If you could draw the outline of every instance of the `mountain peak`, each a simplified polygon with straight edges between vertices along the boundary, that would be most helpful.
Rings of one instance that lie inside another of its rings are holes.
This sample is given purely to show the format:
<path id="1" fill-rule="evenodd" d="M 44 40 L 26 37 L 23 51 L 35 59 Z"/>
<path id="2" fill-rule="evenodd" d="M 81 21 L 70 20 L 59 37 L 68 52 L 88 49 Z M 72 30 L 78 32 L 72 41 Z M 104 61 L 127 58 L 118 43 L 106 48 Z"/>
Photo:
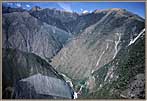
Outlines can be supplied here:
<path id="1" fill-rule="evenodd" d="M 31 11 L 37 11 L 42 10 L 42 8 L 38 6 L 33 6 L 35 7 L 32 7 Z"/>
<path id="2" fill-rule="evenodd" d="M 85 10 L 81 13 L 83 14 L 87 14 L 90 13 L 86 10 Z"/>
<path id="3" fill-rule="evenodd" d="M 111 9 L 107 9 L 97 10 L 99 9 L 94 10 L 94 13 L 106 12 L 113 11 L 117 12 L 120 11 L 125 11 L 125 9 L 119 8 L 109 8 Z"/>
<path id="4" fill-rule="evenodd" d="M 125 11 L 125 9 L 119 8 L 112 8 L 109 10 L 114 11 Z"/>

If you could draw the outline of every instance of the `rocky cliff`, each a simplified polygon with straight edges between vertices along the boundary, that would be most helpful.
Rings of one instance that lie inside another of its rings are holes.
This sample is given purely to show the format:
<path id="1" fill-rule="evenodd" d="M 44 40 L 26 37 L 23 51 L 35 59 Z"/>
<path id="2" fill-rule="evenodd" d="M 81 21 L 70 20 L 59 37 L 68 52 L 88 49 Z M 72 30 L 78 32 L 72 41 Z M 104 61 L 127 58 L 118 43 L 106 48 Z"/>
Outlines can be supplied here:
<path id="1" fill-rule="evenodd" d="M 65 31 L 55 27 L 56 26 L 52 26 L 40 21 L 32 16 L 27 12 L 11 12 L 13 13 L 9 13 L 3 14 L 3 19 L 2 23 L 3 31 L 3 48 L 10 48 L 17 49 L 21 50 L 25 52 L 34 53 L 38 55 L 47 60 L 48 60 L 56 54 L 63 46 L 66 42 L 69 37 L 70 37 L 69 33 L 68 33 Z"/>
<path id="2" fill-rule="evenodd" d="M 133 41 L 129 45 L 125 47 L 120 50 L 115 58 L 107 64 L 106 64 L 98 69 L 99 70 L 94 71 L 91 75 L 93 79 L 94 84 L 90 83 L 90 78 L 88 78 L 88 80 L 86 82 L 87 85 L 83 89 L 83 95 L 81 96 L 88 98 L 117 98 L 121 99 L 121 98 L 125 99 L 129 98 L 130 99 L 132 98 L 137 99 L 141 98 L 141 99 L 145 98 L 145 46 L 145 29 L 144 29 L 137 35 L 139 36 L 135 37 Z M 86 94 L 84 90 L 87 90 L 88 89 L 86 88 L 91 88 L 89 92 L 87 93 Z"/>
<path id="3" fill-rule="evenodd" d="M 6 13 L 19 12 L 21 12 L 28 11 L 20 7 L 18 8 L 7 7 L 3 5 L 2 6 L 2 12 L 3 14 Z"/>
<path id="4" fill-rule="evenodd" d="M 2 83 L 3 87 L 2 86 L 3 92 L 3 98 L 6 99 L 10 98 L 23 99 L 29 99 L 34 98 L 39 99 L 41 98 L 46 99 L 60 99 L 58 98 L 66 99 L 68 98 L 69 99 L 73 98 L 74 94 L 74 92 L 73 90 L 63 78 L 63 76 L 58 73 L 55 69 L 44 60 L 38 56 L 34 54 L 30 53 L 23 52 L 19 50 L 15 49 L 3 49 L 3 57 L 2 55 L 3 63 L 3 69 L 2 67 L 3 73 L 3 79 Z"/>
<path id="5" fill-rule="evenodd" d="M 91 25 L 85 29 L 82 33 L 75 37 L 63 48 L 61 50 L 52 60 L 52 65 L 59 71 L 64 73 L 70 77 L 75 83 L 75 88 L 80 94 L 79 98 L 144 98 L 145 84 L 144 80 L 145 76 L 144 74 L 145 68 L 145 57 L 144 59 L 145 53 L 145 48 L 144 41 L 139 41 L 141 42 L 137 44 L 133 44 L 137 41 L 142 37 L 145 38 L 145 36 L 142 36 L 145 31 L 145 26 L 144 19 L 134 14 L 123 9 L 108 9 L 110 10 L 99 11 L 95 11 L 96 14 L 107 13 L 102 17 L 95 23 L 96 24 Z M 110 63 L 114 63 L 116 65 L 111 66 Z"/>
<path id="6" fill-rule="evenodd" d="M 71 77 L 77 79 L 81 79 L 86 78 L 94 71 L 98 69 L 102 66 L 108 63 L 114 59 L 119 51 L 122 49 L 120 48 L 126 47 L 130 42 L 133 39 L 144 29 L 144 24 L 145 24 L 143 19 L 125 10 L 121 9 L 110 9 L 102 11 L 94 13 L 101 13 L 106 12 L 106 15 L 100 19 L 94 24 L 88 27 L 81 33 L 77 36 L 75 37 L 63 48 L 61 50 L 53 59 L 52 65 L 58 70 L 66 72 Z"/>
<path id="7" fill-rule="evenodd" d="M 3 21 L 2 25 L 3 31 L 3 64 L 3 82 L 5 86 L 3 88 L 5 98 L 12 96 L 11 98 L 78 98 L 89 98 L 138 98 L 145 98 L 145 20 L 139 16 L 124 9 L 115 8 L 103 10 L 96 10 L 91 13 L 81 14 L 74 13 L 47 8 L 43 9 L 37 6 L 28 11 L 10 8 L 8 9 L 3 9 Z M 76 92 L 73 91 L 73 87 Z M 47 64 L 50 62 L 51 65 Z"/>

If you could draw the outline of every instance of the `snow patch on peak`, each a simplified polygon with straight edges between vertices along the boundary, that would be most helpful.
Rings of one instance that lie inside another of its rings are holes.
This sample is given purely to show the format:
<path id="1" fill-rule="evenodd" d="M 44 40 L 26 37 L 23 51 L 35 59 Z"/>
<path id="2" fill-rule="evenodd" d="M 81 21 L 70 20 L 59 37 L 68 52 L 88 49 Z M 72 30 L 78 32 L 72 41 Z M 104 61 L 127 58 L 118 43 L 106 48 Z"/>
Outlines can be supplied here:
<path id="1" fill-rule="evenodd" d="M 90 13 L 86 10 L 85 10 L 81 13 L 84 14 Z"/>

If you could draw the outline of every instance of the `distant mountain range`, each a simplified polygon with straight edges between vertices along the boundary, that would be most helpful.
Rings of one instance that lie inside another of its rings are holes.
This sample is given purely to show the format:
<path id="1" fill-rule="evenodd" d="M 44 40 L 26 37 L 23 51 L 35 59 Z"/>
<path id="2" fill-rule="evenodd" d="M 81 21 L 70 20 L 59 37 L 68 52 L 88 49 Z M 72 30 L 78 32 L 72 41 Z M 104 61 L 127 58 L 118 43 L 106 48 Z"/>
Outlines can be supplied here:
<path id="1" fill-rule="evenodd" d="M 3 50 L 3 98 L 54 98 L 52 99 L 61 98 L 76 98 L 83 99 L 88 98 L 92 99 L 115 98 L 124 98 L 129 99 L 133 98 L 137 99 L 141 98 L 145 99 L 145 20 L 137 15 L 124 9 L 116 8 L 101 10 L 96 10 L 90 13 L 79 14 L 47 8 L 43 9 L 37 6 L 28 11 L 21 8 L 12 8 L 3 6 L 2 10 L 3 14 L 2 25 L 2 34 L 3 38 L 2 42 Z M 28 90 L 24 90 L 25 87 Z"/>

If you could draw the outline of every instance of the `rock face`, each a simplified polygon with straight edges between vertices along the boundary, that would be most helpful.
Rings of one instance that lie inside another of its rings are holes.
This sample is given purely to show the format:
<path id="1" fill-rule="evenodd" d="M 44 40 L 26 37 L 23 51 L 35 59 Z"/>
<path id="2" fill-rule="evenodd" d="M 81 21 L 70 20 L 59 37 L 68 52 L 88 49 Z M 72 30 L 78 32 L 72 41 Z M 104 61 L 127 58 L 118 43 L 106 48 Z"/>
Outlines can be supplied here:
<path id="1" fill-rule="evenodd" d="M 99 70 L 95 71 L 92 75 L 95 79 L 96 87 L 95 85 L 94 91 L 87 96 L 89 98 L 129 98 L 129 99 L 133 98 L 137 99 L 139 98 L 144 99 L 145 97 L 145 46 L 145 30 L 143 30 L 142 33 L 134 43 L 124 48 L 118 52 L 118 54 L 115 59 L 112 60 L 112 61 L 105 65 L 101 67 L 100 68 Z"/>
<path id="2" fill-rule="evenodd" d="M 88 27 L 80 34 L 74 38 L 63 48 L 61 50 L 52 60 L 52 65 L 60 72 L 64 73 L 75 81 L 75 89 L 79 92 L 80 90 L 80 98 L 138 98 L 145 98 L 144 93 L 145 95 L 145 83 L 144 79 L 145 65 L 145 47 L 144 40 L 145 36 L 143 36 L 145 32 L 145 25 L 144 20 L 138 16 L 127 11 L 122 9 L 108 9 L 110 10 L 98 11 L 93 12 L 96 13 L 102 13 L 106 12 L 106 15 L 100 19 L 94 24 Z M 142 78 L 135 79 L 137 75 L 142 75 Z M 140 40 L 140 42 L 137 41 Z"/>
<path id="3" fill-rule="evenodd" d="M 41 74 L 38 74 L 31 76 L 27 78 L 20 80 L 16 85 L 14 92 L 14 97 L 17 98 L 54 98 L 52 99 L 64 98 L 64 99 L 66 98 L 71 99 L 73 95 L 73 91 L 72 90 L 66 82 L 62 80 L 56 78 L 45 76 Z"/>
<path id="4" fill-rule="evenodd" d="M 55 26 L 68 32 L 70 32 L 70 30 L 66 27 L 69 26 L 64 24 L 68 23 L 72 21 L 75 21 L 77 19 L 78 15 L 77 13 L 74 13 L 63 11 L 58 10 L 54 9 L 48 9 L 50 8 L 43 9 L 33 10 L 38 8 L 40 7 L 34 7 L 29 11 L 31 15 L 42 21 L 47 23 L 47 24 Z"/>
<path id="5" fill-rule="evenodd" d="M 58 70 L 62 72 L 67 73 L 69 77 L 71 77 L 74 79 L 83 79 L 88 77 L 93 71 L 97 70 L 102 66 L 108 63 L 114 59 L 119 51 L 122 49 L 120 48 L 126 47 L 130 42 L 130 41 L 138 35 L 144 27 L 144 20 L 141 18 L 133 14 L 122 9 L 109 9 L 109 10 L 98 12 L 95 14 L 99 13 L 101 15 L 100 13 L 106 12 L 106 15 L 100 19 L 94 24 L 86 28 L 82 33 L 75 37 L 63 48 L 61 50 L 53 59 L 52 65 Z"/>
<path id="6" fill-rule="evenodd" d="M 79 14 L 47 8 L 43 9 L 37 6 L 28 11 L 10 8 L 8 9 L 3 9 L 3 19 L 2 23 L 3 33 L 3 37 L 2 44 L 4 49 L 3 52 L 3 98 L 55 98 L 78 98 L 89 98 L 138 98 L 145 98 L 145 20 L 142 18 L 124 9 L 115 8 L 103 10 L 96 10 L 91 13 Z M 77 91 L 73 92 L 73 87 Z M 49 61 L 51 65 L 48 64 Z"/>
<path id="7" fill-rule="evenodd" d="M 73 98 L 73 94 L 74 92 L 72 89 L 66 82 L 63 78 L 63 76 L 59 75 L 57 71 L 50 65 L 44 60 L 42 59 L 38 56 L 34 54 L 30 53 L 22 52 L 18 50 L 7 49 L 3 49 L 3 83 L 3 98 L 21 98 L 27 99 L 34 98 L 38 99 L 39 98 L 54 98 L 52 99 L 61 98 L 69 99 Z"/>
<path id="8" fill-rule="evenodd" d="M 37 19 L 33 17 L 27 12 L 15 12 L 11 13 L 3 14 L 3 48 L 10 48 L 17 49 L 21 50 L 25 52 L 34 53 L 38 55 L 47 60 L 54 56 L 63 46 L 66 42 L 66 40 L 70 37 L 68 33 L 63 30 L 60 29 L 42 22 Z"/>
<path id="9" fill-rule="evenodd" d="M 33 8 L 29 11 L 31 15 L 35 17 L 43 22 L 45 22 L 49 24 L 50 25 L 52 25 L 64 30 L 68 32 L 72 35 L 78 35 L 78 33 L 80 33 L 87 27 L 93 24 L 100 19 L 105 16 L 107 12 L 98 13 L 92 12 L 94 13 L 89 13 L 80 15 L 76 13 L 74 13 L 63 11 L 58 10 L 54 9 L 48 9 L 50 8 L 44 9 L 39 9 L 39 7 L 35 7 Z M 33 10 L 33 9 L 37 9 L 38 8 L 38 10 Z"/>
<path id="10" fill-rule="evenodd" d="M 27 11 L 25 9 L 21 8 L 14 8 L 3 6 L 2 7 L 2 12 L 3 14 L 6 13 L 18 12 L 22 12 Z"/>

